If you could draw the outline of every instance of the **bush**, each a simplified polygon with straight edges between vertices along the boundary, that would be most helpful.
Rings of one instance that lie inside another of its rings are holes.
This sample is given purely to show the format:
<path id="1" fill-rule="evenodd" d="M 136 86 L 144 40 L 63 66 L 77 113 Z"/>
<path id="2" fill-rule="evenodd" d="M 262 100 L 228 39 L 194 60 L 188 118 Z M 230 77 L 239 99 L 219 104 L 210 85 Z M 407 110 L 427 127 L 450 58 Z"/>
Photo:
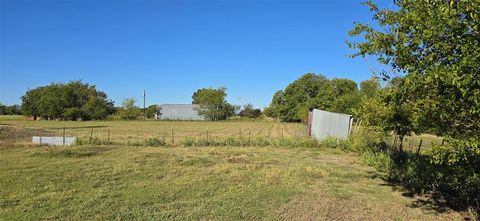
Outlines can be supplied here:
<path id="1" fill-rule="evenodd" d="M 164 139 L 160 138 L 150 138 L 145 141 L 145 146 L 156 147 L 162 146 L 166 146 L 166 141 Z"/>
<path id="2" fill-rule="evenodd" d="M 456 206 L 461 207 L 472 205 L 476 206 L 480 211 L 480 144 L 476 141 L 469 141 L 449 140 L 447 145 L 443 146 L 434 145 L 432 149 L 431 158 L 431 163 L 436 169 L 435 183 L 433 183 L 433 187 L 438 190 Z"/>
<path id="3" fill-rule="evenodd" d="M 362 153 L 361 157 L 362 161 L 365 165 L 374 167 L 375 168 L 380 171 L 387 172 L 391 170 L 393 168 L 394 164 L 393 160 L 391 158 L 388 154 L 379 152 L 367 151 L 363 153 Z"/>
<path id="4" fill-rule="evenodd" d="M 187 147 L 195 146 L 195 139 L 193 138 L 186 138 L 182 139 L 180 143 L 184 146 Z"/>
<path id="5" fill-rule="evenodd" d="M 382 139 L 382 134 L 372 129 L 368 128 L 362 128 L 362 129 L 357 132 L 357 133 L 350 135 L 349 139 L 351 146 L 351 150 L 362 153 L 364 152 L 375 151 L 386 151 L 387 149 L 387 145 Z"/>
<path id="6" fill-rule="evenodd" d="M 211 138 L 207 139 L 203 137 L 204 138 L 185 138 L 180 142 L 183 146 L 187 147 L 192 146 L 247 146 L 264 147 L 268 146 L 285 147 L 301 148 L 299 147 L 317 148 L 321 146 L 316 140 L 308 138 L 281 138 L 281 139 L 265 137 L 258 137 L 250 139 L 231 137 L 225 138 Z"/>
<path id="7" fill-rule="evenodd" d="M 478 214 L 480 207 L 480 153 L 478 146 L 472 145 L 467 142 L 451 140 L 444 146 L 434 145 L 430 154 L 426 155 L 418 155 L 413 153 L 405 152 L 400 153 L 394 152 L 390 157 L 392 164 L 388 172 L 388 177 L 390 181 L 399 182 L 409 191 L 416 194 L 435 193 L 440 199 L 444 199 L 451 208 L 465 210 L 472 207 Z M 369 155 L 361 158 L 365 158 L 365 162 L 372 164 L 372 162 L 378 160 L 378 154 L 374 160 Z"/>
<path id="8" fill-rule="evenodd" d="M 350 139 L 343 139 L 332 137 L 328 137 L 320 141 L 320 146 L 328 148 L 340 149 L 345 150 L 354 150 L 352 143 Z"/>
<path id="9" fill-rule="evenodd" d="M 143 146 L 143 143 L 138 141 L 132 141 L 128 140 L 127 145 L 128 146 L 134 146 L 138 147 L 139 146 Z"/>
<path id="10" fill-rule="evenodd" d="M 83 138 L 85 139 L 80 138 L 76 138 L 75 143 L 75 145 L 107 145 L 112 144 L 112 143 L 102 139 L 98 137 L 92 137 L 91 139 L 89 138 Z"/>

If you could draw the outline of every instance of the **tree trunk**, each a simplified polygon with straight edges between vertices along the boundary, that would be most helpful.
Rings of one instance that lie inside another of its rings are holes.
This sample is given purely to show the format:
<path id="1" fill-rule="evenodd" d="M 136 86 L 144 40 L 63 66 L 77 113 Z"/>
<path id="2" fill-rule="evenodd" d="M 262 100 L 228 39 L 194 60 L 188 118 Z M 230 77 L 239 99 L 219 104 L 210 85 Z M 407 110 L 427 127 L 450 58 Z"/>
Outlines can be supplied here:
<path id="1" fill-rule="evenodd" d="M 403 144 L 404 136 L 402 135 L 400 136 L 399 137 L 400 141 L 399 148 L 399 152 L 402 153 L 403 153 Z"/>

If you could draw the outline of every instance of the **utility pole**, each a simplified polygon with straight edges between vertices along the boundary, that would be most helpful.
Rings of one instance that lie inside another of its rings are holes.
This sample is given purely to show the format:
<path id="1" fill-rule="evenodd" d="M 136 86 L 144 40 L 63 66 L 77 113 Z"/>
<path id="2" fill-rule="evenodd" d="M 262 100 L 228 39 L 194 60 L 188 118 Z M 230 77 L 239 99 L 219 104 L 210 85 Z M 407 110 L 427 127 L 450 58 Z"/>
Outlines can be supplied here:
<path id="1" fill-rule="evenodd" d="M 146 96 L 146 92 L 144 89 L 143 98 L 143 111 L 144 121 L 146 118 L 146 111 L 145 106 Z"/>

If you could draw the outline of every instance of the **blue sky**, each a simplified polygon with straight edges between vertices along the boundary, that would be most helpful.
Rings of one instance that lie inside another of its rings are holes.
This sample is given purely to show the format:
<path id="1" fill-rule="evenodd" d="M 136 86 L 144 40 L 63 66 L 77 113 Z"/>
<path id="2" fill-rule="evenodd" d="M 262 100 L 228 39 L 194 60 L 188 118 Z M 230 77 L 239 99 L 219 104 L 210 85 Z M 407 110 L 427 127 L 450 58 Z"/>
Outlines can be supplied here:
<path id="1" fill-rule="evenodd" d="M 355 0 L 305 1 L 104 1 L 57 0 L 50 1 L 1 0 L 0 16 L 0 102 L 6 104 L 17 104 L 27 89 L 55 82 L 67 82 L 71 80 L 80 80 L 97 86 L 119 105 L 124 98 L 133 97 L 140 101 L 144 88 L 147 92 L 147 104 L 172 103 L 190 103 L 192 94 L 197 88 L 225 86 L 228 90 L 228 101 L 234 104 L 252 103 L 259 108 L 268 105 L 274 92 L 284 88 L 291 82 L 303 74 L 309 72 L 321 73 L 330 78 L 337 77 L 349 78 L 359 82 L 371 76 L 371 68 L 378 67 L 374 59 L 351 59 L 346 56 L 352 52 L 344 42 L 349 39 L 347 33 L 353 26 L 353 21 L 370 22 L 372 17 L 366 6 Z M 382 1 L 382 5 L 391 5 L 390 1 Z"/>

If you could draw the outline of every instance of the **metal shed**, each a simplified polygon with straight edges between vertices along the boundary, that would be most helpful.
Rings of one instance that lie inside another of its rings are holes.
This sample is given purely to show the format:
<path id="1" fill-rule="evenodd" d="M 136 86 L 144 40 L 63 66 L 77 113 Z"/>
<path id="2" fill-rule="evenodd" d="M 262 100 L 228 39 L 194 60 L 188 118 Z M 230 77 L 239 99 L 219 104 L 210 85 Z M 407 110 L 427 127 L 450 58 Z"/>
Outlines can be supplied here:
<path id="1" fill-rule="evenodd" d="M 159 106 L 158 114 L 156 118 L 158 120 L 205 120 L 204 116 L 199 115 L 196 109 L 199 105 L 189 104 L 163 104 Z"/>
<path id="2" fill-rule="evenodd" d="M 351 127 L 353 119 L 351 115 L 339 113 L 330 112 L 316 109 L 314 109 L 309 112 L 308 123 L 308 135 L 314 137 L 319 140 L 324 139 L 328 137 L 347 138 L 350 132 Z"/>

